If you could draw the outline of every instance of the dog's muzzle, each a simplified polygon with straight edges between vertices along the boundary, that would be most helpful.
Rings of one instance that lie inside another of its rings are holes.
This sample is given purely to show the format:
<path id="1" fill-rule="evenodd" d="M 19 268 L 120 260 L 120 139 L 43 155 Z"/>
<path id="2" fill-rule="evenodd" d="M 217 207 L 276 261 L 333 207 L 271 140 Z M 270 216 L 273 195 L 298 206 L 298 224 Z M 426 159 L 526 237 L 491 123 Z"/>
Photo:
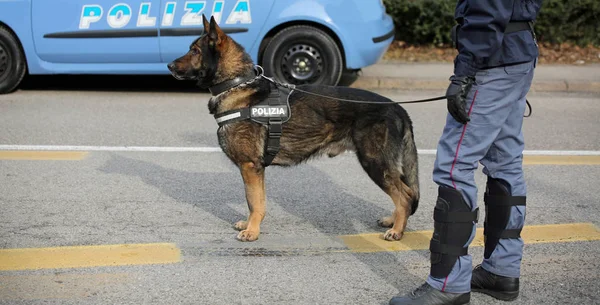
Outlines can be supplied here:
<path id="1" fill-rule="evenodd" d="M 180 75 L 179 71 L 178 71 L 175 63 L 174 62 L 170 62 L 167 66 L 168 70 L 169 70 L 173 77 L 179 80 L 183 80 L 184 78 L 184 77 Z"/>
<path id="2" fill-rule="evenodd" d="M 195 75 L 193 75 L 184 71 L 178 70 L 176 65 L 173 61 L 167 65 L 167 66 L 172 76 L 178 80 L 196 80 L 199 78 Z"/>
<path id="3" fill-rule="evenodd" d="M 175 68 L 175 64 L 176 63 L 172 62 L 167 65 L 167 66 L 170 71 L 173 72 Z"/>

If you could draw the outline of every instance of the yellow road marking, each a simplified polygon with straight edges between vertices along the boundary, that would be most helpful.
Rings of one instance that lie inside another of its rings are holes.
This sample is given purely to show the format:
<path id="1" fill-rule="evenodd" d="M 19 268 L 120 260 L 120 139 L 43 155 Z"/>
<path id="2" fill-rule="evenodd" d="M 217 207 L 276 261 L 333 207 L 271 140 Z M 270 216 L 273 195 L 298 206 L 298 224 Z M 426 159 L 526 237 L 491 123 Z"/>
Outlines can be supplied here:
<path id="1" fill-rule="evenodd" d="M 350 235 L 339 236 L 352 252 L 361 252 L 365 253 L 372 252 L 420 250 L 429 249 L 429 244 L 433 231 L 422 231 L 406 232 L 402 240 L 395 242 L 386 241 L 382 239 L 382 233 Z M 562 224 L 540 225 L 525 226 L 521 234 L 525 244 L 550 243 L 600 240 L 600 230 L 590 223 L 575 223 L 571 224 Z M 484 245 L 483 232 L 483 228 L 478 228 L 471 247 L 478 247 Z"/>
<path id="2" fill-rule="evenodd" d="M 0 160 L 82 160 L 90 153 L 86 151 L 48 151 L 42 150 L 38 151 L 32 150 L 8 150 L 4 151 L 0 151 Z M 600 155 L 523 155 L 523 163 L 526 165 L 600 165 Z"/>
<path id="3" fill-rule="evenodd" d="M 8 275 L 0 276 L 0 300 L 19 300 L 54 299 L 78 299 L 92 296 L 108 289 L 113 293 L 117 291 L 125 292 L 129 284 L 135 280 L 135 275 L 124 273 L 105 273 L 83 274 L 59 274 L 48 275 L 41 274 L 33 275 Z"/>
<path id="4" fill-rule="evenodd" d="M 523 155 L 523 163 L 526 165 L 600 165 L 600 156 L 592 155 Z"/>
<path id="5" fill-rule="evenodd" d="M 43 269 L 89 267 L 100 266 L 112 266 L 154 264 L 176 263 L 180 261 L 180 250 L 175 244 L 167 243 L 157 243 L 153 244 L 125 244 L 107 245 L 40 248 L 0 249 L 0 271 L 15 270 Z"/>
<path id="6" fill-rule="evenodd" d="M 81 160 L 87 156 L 89 152 L 73 151 L 0 151 L 0 160 Z"/>

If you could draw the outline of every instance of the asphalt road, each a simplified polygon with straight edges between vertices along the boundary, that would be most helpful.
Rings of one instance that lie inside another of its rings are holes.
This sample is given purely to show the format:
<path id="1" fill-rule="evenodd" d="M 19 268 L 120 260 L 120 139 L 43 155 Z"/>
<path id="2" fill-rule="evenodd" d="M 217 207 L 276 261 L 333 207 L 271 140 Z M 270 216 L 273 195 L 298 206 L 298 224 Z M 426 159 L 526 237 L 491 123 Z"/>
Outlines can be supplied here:
<path id="1" fill-rule="evenodd" d="M 320 159 L 291 169 L 271 168 L 267 170 L 267 213 L 258 242 L 239 243 L 231 224 L 244 218 L 247 212 L 241 176 L 221 152 L 107 151 L 89 151 L 79 160 L 0 160 L 0 249 L 101 245 L 172 243 L 181 251 L 180 261 L 174 263 L 0 271 L 0 304 L 386 304 L 392 296 L 417 288 L 428 274 L 428 250 L 358 252 L 347 246 L 342 236 L 385 232 L 375 221 L 393 210 L 392 202 L 369 180 L 351 152 L 332 159 Z M 105 87 L 76 90 L 70 86 L 33 88 L 0 97 L 0 145 L 56 145 L 174 147 L 217 147 L 216 124 L 206 109 L 208 94 L 158 83 L 150 92 L 110 90 Z M 516 304 L 600 304 L 600 240 L 526 244 L 522 270 L 522 293 Z M 599 164 L 525 165 L 528 188 L 527 226 L 586 223 L 600 227 Z M 526 150 L 600 150 L 600 95 L 535 94 L 528 97 L 533 107 L 533 116 L 525 119 Z M 445 119 L 445 102 L 405 106 L 414 121 L 418 149 L 434 150 Z M 421 204 L 416 214 L 409 219 L 407 231 L 433 230 L 432 212 L 436 193 L 431 177 L 434 154 L 420 155 Z M 379 92 L 398 100 L 438 96 L 444 92 Z M 471 304 L 505 304 L 480 294 L 473 294 Z M 483 247 L 471 247 L 474 264 L 482 259 Z M 476 178 L 482 190 L 485 176 L 478 170 Z"/>

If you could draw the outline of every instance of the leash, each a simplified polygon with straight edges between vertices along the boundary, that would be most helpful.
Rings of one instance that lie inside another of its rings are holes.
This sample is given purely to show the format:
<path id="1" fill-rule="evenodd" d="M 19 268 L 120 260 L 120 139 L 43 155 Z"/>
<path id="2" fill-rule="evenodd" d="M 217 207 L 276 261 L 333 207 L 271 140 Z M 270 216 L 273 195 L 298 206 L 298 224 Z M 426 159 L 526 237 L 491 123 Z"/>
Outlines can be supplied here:
<path id="1" fill-rule="evenodd" d="M 296 88 L 294 88 L 294 90 L 308 94 L 320 97 L 332 99 L 340 101 L 348 102 L 352 103 L 373 104 L 401 104 L 422 103 L 434 101 L 441 100 L 448 98 L 447 97 L 446 95 L 432 98 L 416 100 L 412 100 L 399 102 L 393 102 L 389 103 L 387 102 L 365 101 L 353 100 L 349 99 L 345 99 L 323 95 L 316 93 L 311 92 Z"/>
<path id="2" fill-rule="evenodd" d="M 306 94 L 345 102 L 367 104 L 402 104 L 423 103 L 441 100 L 447 99 L 447 95 L 430 98 L 415 100 L 411 100 L 396 102 L 395 101 L 389 102 L 363 101 L 348 99 L 339 98 L 320 94 L 300 89 L 298 89 L 295 85 L 291 84 L 283 83 L 277 81 L 264 75 L 264 71 L 262 67 L 258 65 L 255 66 L 261 69 L 258 76 L 266 79 L 276 85 L 281 86 L 288 89 L 297 91 L 302 92 Z M 532 108 L 528 100 L 526 98 L 526 104 L 529 109 L 529 114 L 523 117 L 530 117 L 532 113 Z"/>
<path id="3" fill-rule="evenodd" d="M 528 115 L 524 115 L 524 117 L 530 117 L 532 113 L 532 108 L 528 100 L 526 98 L 526 103 L 529 109 L 529 113 Z"/>

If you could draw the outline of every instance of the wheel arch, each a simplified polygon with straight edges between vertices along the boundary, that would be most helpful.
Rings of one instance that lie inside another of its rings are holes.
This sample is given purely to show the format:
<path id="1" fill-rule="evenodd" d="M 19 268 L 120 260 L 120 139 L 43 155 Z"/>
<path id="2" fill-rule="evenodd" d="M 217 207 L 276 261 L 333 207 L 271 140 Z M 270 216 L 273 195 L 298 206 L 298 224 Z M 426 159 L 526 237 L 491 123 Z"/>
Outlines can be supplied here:
<path id="1" fill-rule="evenodd" d="M 262 63 L 263 55 L 266 48 L 270 40 L 280 31 L 288 27 L 301 25 L 310 26 L 314 27 L 323 31 L 333 39 L 340 51 L 342 59 L 342 68 L 345 69 L 346 65 L 346 55 L 344 47 L 338 35 L 329 27 L 321 23 L 313 21 L 307 20 L 291 20 L 279 24 L 270 29 L 265 35 L 262 39 L 259 45 L 257 57 L 258 63 Z"/>
<path id="2" fill-rule="evenodd" d="M 27 58 L 27 55 L 23 46 L 23 43 L 20 38 L 16 33 L 9 25 L 5 23 L 0 20 L 0 28 L 4 28 L 6 30 L 14 37 L 18 44 L 18 46 L 23 56 L 25 62 L 26 74 L 30 73 L 29 72 L 29 62 Z"/>

